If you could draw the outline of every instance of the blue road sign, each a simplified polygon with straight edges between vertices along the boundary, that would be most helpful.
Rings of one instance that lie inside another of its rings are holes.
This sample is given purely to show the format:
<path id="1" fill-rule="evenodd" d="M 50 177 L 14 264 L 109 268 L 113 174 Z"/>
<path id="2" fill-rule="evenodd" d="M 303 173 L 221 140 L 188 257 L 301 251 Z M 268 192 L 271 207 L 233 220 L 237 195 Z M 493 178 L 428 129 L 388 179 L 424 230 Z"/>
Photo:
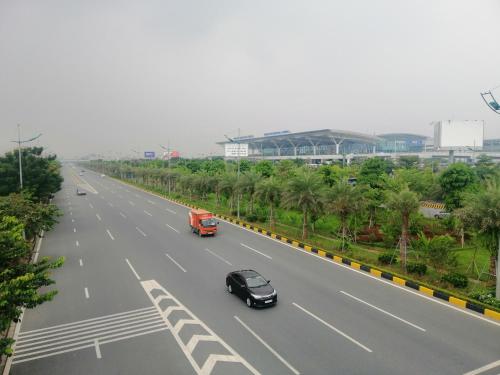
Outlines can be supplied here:
<path id="1" fill-rule="evenodd" d="M 155 157 L 155 152 L 153 151 L 145 151 L 144 153 L 144 157 L 148 159 L 156 158 Z"/>

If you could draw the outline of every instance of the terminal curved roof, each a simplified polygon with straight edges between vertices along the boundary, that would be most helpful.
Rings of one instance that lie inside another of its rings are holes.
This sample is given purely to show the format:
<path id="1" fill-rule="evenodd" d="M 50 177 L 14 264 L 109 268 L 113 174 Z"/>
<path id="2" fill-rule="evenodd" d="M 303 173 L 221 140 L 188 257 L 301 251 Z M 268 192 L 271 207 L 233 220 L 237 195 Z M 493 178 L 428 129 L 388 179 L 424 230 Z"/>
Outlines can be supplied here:
<path id="1" fill-rule="evenodd" d="M 379 137 L 361 133 L 341 130 L 327 129 L 319 130 L 282 134 L 277 135 L 244 139 L 239 142 L 251 145 L 249 146 L 268 147 L 266 146 L 272 147 L 284 145 L 289 146 L 315 145 L 316 146 L 325 145 L 329 145 L 337 143 L 341 143 L 347 141 L 368 144 L 376 144 L 383 140 Z M 233 142 L 228 141 L 218 142 L 218 144 L 222 145 Z"/>

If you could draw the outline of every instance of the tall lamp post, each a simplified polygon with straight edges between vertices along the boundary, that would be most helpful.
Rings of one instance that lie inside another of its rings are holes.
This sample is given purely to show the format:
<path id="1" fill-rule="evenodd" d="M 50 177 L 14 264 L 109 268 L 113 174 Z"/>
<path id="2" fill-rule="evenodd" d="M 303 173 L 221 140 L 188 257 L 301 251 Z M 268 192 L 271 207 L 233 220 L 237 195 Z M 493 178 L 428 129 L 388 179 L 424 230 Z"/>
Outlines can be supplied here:
<path id="1" fill-rule="evenodd" d="M 168 140 L 167 143 L 167 147 L 164 146 L 160 144 L 159 146 L 163 149 L 167 151 L 167 157 L 168 167 L 170 170 L 170 157 L 171 159 L 170 151 L 170 144 Z"/>
<path id="2" fill-rule="evenodd" d="M 32 138 L 24 140 L 21 140 L 20 125 L 20 124 L 17 125 L 18 129 L 18 140 L 11 142 L 19 144 L 18 145 L 18 150 L 19 168 L 20 188 L 21 191 L 23 188 L 23 183 L 22 164 L 22 159 L 21 144 L 27 143 L 33 141 L 37 139 L 42 135 L 41 133 L 38 135 Z"/>
<path id="3" fill-rule="evenodd" d="M 238 144 L 237 155 L 237 186 L 239 182 L 240 172 L 240 130 L 238 127 L 238 136 L 236 140 L 225 135 L 224 136 L 229 142 Z M 237 197 L 237 215 L 238 221 L 240 218 L 240 193 L 238 190 Z"/>

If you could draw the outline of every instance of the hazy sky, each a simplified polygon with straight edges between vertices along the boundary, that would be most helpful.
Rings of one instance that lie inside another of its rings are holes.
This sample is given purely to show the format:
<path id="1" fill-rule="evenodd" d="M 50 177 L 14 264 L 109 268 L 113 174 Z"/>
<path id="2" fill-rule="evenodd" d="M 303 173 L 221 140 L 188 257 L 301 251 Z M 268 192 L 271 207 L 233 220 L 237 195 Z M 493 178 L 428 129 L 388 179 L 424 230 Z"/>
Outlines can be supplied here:
<path id="1" fill-rule="evenodd" d="M 160 150 L 158 143 L 168 144 L 188 156 L 223 151 L 214 143 L 223 139 L 223 134 L 235 135 L 238 126 L 243 134 L 260 135 L 265 132 L 284 130 L 299 131 L 327 128 L 373 133 L 401 131 L 432 135 L 431 121 L 442 119 L 484 119 L 487 137 L 500 137 L 500 117 L 487 108 L 479 96 L 480 91 L 500 85 L 500 0 L 404 0 L 350 1 L 328 0 L 179 1 L 33 0 L 0 0 L 0 153 L 10 149 L 20 122 L 25 136 L 44 133 L 39 142 L 65 158 L 94 153 L 117 155 L 132 154 L 131 150 Z"/>

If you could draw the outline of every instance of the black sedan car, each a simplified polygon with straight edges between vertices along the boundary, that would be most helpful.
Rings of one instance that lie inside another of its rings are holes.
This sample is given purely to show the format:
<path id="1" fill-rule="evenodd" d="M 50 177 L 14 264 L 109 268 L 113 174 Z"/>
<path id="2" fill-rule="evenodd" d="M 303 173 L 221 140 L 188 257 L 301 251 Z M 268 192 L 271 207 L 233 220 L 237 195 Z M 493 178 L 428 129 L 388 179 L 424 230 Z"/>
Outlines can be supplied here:
<path id="1" fill-rule="evenodd" d="M 226 285 L 229 293 L 234 293 L 244 300 L 245 300 L 248 307 L 261 307 L 273 305 L 277 304 L 277 292 L 270 284 L 270 280 L 267 280 L 257 272 L 253 270 L 240 270 L 238 271 L 234 271 L 229 273 L 226 278 Z"/>

